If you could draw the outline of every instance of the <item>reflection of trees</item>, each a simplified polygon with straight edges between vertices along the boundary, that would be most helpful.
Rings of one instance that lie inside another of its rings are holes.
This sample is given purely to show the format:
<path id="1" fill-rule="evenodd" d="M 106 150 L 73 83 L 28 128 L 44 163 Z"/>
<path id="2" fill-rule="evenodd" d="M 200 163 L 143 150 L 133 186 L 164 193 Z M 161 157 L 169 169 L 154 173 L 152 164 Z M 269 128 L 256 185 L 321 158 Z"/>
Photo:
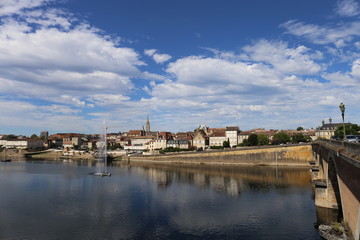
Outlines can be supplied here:
<path id="1" fill-rule="evenodd" d="M 259 166 L 223 167 L 211 167 L 207 166 L 197 167 L 167 165 L 163 166 L 148 165 L 142 168 L 144 174 L 157 183 L 160 188 L 165 188 L 169 186 L 174 182 L 195 185 L 202 189 L 210 189 L 217 192 L 225 193 L 230 196 L 238 196 L 242 190 L 247 189 L 256 190 L 264 190 L 274 188 L 281 188 L 286 189 L 291 185 L 296 185 L 305 186 L 309 185 L 310 177 L 309 173 L 307 169 L 280 168 Z"/>

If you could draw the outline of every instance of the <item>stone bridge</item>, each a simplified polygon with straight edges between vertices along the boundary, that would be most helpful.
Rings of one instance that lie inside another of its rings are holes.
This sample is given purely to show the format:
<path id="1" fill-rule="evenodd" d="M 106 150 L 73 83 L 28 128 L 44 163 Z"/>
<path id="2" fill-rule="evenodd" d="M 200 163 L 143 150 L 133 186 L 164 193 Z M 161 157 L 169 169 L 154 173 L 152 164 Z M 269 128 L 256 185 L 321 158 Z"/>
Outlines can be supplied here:
<path id="1" fill-rule="evenodd" d="M 343 218 L 348 224 L 353 234 L 355 240 L 360 240 L 360 144 L 327 140 L 322 141 L 317 141 L 312 144 L 313 156 L 314 161 L 312 163 L 312 178 L 315 185 L 315 204 L 320 207 L 339 209 L 340 214 L 342 213 Z"/>

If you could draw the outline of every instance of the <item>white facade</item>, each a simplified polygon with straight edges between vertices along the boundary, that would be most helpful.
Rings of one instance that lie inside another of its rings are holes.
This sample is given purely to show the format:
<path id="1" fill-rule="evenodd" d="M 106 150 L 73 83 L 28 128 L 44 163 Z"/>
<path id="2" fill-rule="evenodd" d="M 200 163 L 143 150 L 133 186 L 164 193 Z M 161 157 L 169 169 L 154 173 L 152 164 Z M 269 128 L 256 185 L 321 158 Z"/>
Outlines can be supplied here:
<path id="1" fill-rule="evenodd" d="M 209 146 L 223 146 L 223 142 L 228 140 L 227 139 L 225 136 L 215 136 L 217 137 L 210 136 L 209 139 Z"/>
<path id="2" fill-rule="evenodd" d="M 167 146 L 167 140 L 165 139 L 158 139 L 154 141 L 153 144 L 153 148 L 154 146 L 153 150 L 156 149 L 165 149 Z"/>
<path id="3" fill-rule="evenodd" d="M 35 149 L 42 148 L 44 147 L 44 143 L 42 140 L 24 139 L 21 139 L 17 140 L 1 140 L 3 144 L 0 144 L 1 145 L 5 146 L 7 148 L 27 149 Z"/>
<path id="4" fill-rule="evenodd" d="M 232 147 L 238 145 L 239 141 L 238 143 L 238 135 L 239 131 L 238 129 L 234 129 L 232 126 L 231 128 L 227 128 L 225 133 L 226 139 L 227 141 L 228 139 L 230 143 L 230 147 Z"/>

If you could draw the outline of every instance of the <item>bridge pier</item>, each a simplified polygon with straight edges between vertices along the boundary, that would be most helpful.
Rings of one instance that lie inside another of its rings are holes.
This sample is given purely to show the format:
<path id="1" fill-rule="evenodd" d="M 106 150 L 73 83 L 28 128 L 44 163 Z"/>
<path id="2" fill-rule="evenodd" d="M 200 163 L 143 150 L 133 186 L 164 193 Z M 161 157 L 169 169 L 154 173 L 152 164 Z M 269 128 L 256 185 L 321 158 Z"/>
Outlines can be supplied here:
<path id="1" fill-rule="evenodd" d="M 311 175 L 312 179 L 315 189 L 315 205 L 319 207 L 335 209 L 341 209 L 341 204 L 340 191 L 337 183 L 338 183 L 335 166 L 331 156 L 327 154 L 314 152 L 315 166 L 311 168 L 312 173 Z M 327 160 L 324 160 L 323 157 L 327 157 Z"/>
<path id="2" fill-rule="evenodd" d="M 360 240 L 360 162 L 357 158 L 358 155 L 354 154 L 354 148 L 360 148 L 360 143 L 349 147 L 353 148 L 349 150 L 340 147 L 335 144 L 331 146 L 331 142 L 316 142 L 312 144 L 313 154 L 314 166 L 312 169 L 312 178 L 315 188 L 315 202 L 316 206 L 335 209 L 339 209 L 339 214 L 342 214 L 342 218 L 347 222 L 355 240 Z"/>

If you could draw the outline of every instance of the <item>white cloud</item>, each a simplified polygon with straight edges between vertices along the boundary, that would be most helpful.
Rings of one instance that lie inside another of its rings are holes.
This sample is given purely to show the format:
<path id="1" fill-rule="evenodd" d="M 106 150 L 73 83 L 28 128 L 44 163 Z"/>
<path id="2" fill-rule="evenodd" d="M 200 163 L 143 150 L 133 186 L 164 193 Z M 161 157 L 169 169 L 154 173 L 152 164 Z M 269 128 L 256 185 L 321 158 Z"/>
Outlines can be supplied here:
<path id="1" fill-rule="evenodd" d="M 156 63 L 161 64 L 171 59 L 172 57 L 170 55 L 166 54 L 160 54 L 156 52 L 159 50 L 155 49 L 146 49 L 148 50 L 144 50 L 145 55 L 146 55 L 153 58 L 153 59 Z"/>
<path id="2" fill-rule="evenodd" d="M 145 55 L 152 57 L 157 51 L 156 49 L 148 49 L 144 50 Z"/>
<path id="3" fill-rule="evenodd" d="M 42 5 L 51 1 L 53 0 L 1 0 L 0 5 L 0 16 L 5 15 L 15 14 L 19 14 L 23 9 L 29 9 L 41 6 Z"/>
<path id="4" fill-rule="evenodd" d="M 335 13 L 339 15 L 340 16 L 348 17 L 352 17 L 360 14 L 360 7 L 358 2 L 355 0 L 339 0 L 336 5 L 335 8 Z"/>
<path id="5" fill-rule="evenodd" d="M 296 48 L 289 48 L 287 43 L 283 42 L 270 42 L 266 40 L 261 40 L 251 46 L 244 47 L 244 51 L 248 54 L 250 60 L 259 62 L 263 62 L 271 64 L 274 68 L 284 73 L 309 75 L 318 73 L 322 69 L 319 65 L 312 60 L 310 53 L 310 49 L 304 46 L 299 46 Z M 314 56 L 319 58 L 319 55 Z"/>
<path id="6" fill-rule="evenodd" d="M 296 20 L 292 20 L 280 25 L 280 26 L 286 29 L 288 33 L 301 37 L 303 37 L 309 40 L 314 43 L 323 45 L 332 43 L 337 47 L 343 47 L 347 45 L 352 41 L 354 37 L 360 36 L 360 22 L 348 22 L 344 23 L 331 27 L 325 26 L 327 27 L 322 27 L 318 25 L 312 24 L 307 24 L 300 22 Z"/>
<path id="7" fill-rule="evenodd" d="M 103 106 L 114 105 L 118 105 L 125 101 L 127 101 L 130 99 L 129 97 L 118 94 L 96 94 L 89 96 L 86 100 L 89 102 L 95 103 L 97 105 Z"/>
<path id="8" fill-rule="evenodd" d="M 72 95 L 78 98 L 83 98 L 95 91 L 99 93 L 113 91 L 124 94 L 129 92 L 134 86 L 130 78 L 151 76 L 151 80 L 158 76 L 147 72 L 143 73 L 139 71 L 138 66 L 144 65 L 136 51 L 130 48 L 118 47 L 118 41 L 102 34 L 99 30 L 83 23 L 73 24 L 62 10 L 29 10 L 17 19 L 8 17 L 3 20 L 0 26 L 0 66 L 3 70 L 0 74 L 0 81 L 4 87 L 0 88 L 0 93 L 26 97 L 33 97 L 63 103 L 59 95 L 63 94 Z M 85 105 L 78 101 L 73 101 L 66 104 Z M 25 6 L 31 7 L 35 4 L 35 0 L 33 5 L 29 4 Z M 36 6 L 41 5 L 39 0 Z"/>

